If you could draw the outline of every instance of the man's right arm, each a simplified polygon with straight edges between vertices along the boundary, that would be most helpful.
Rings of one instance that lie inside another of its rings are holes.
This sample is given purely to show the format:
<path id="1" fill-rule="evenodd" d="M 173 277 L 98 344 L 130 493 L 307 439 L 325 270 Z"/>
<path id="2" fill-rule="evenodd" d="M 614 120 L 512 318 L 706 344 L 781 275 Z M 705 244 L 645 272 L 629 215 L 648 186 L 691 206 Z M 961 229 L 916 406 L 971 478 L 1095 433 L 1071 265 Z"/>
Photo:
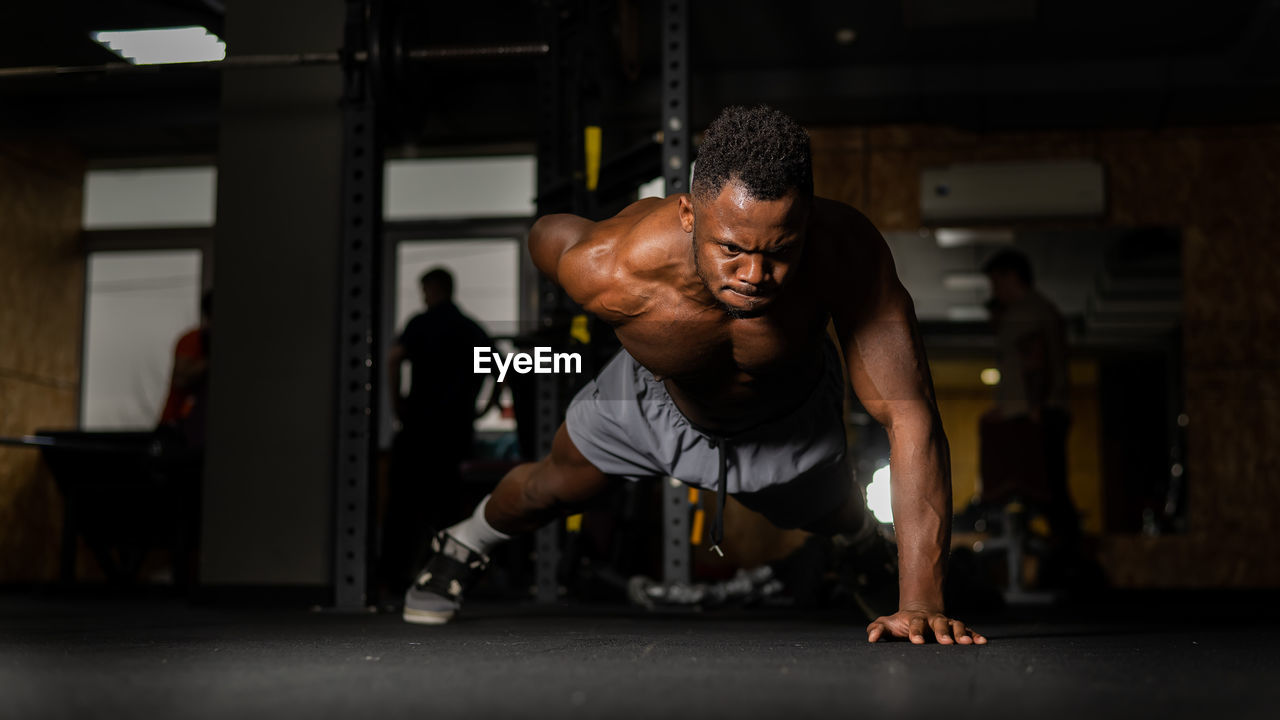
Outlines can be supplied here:
<path id="1" fill-rule="evenodd" d="M 569 214 L 552 214 L 538 219 L 531 228 L 528 243 L 530 252 L 535 265 L 545 275 L 562 287 L 566 286 L 565 280 L 561 276 L 561 263 L 569 249 L 577 245 L 586 239 L 594 223 L 584 218 Z"/>
<path id="2" fill-rule="evenodd" d="M 619 296 L 619 284 L 616 280 L 616 271 L 619 266 L 617 243 L 612 240 L 615 220 L 595 223 L 574 215 L 548 215 L 537 221 L 530 232 L 529 246 L 535 265 L 586 310 L 607 322 L 616 323 L 628 318 L 621 309 L 626 307 L 626 298 Z"/>
<path id="3" fill-rule="evenodd" d="M 598 222 L 568 214 L 547 215 L 539 219 L 531 229 L 528 243 L 534 264 L 587 311 L 612 325 L 626 322 L 642 313 L 647 296 L 644 292 L 637 293 L 629 249 L 639 226 L 667 200 L 649 198 L 633 203 L 614 217 Z"/>

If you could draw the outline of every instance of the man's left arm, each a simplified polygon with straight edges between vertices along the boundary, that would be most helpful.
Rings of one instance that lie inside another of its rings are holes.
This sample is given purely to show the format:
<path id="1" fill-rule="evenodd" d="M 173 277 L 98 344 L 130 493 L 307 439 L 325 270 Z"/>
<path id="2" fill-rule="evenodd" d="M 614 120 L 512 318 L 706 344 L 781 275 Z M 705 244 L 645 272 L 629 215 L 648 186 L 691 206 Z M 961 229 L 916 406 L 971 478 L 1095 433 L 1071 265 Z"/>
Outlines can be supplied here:
<path id="1" fill-rule="evenodd" d="M 890 252 L 879 232 L 860 214 L 854 224 L 856 239 L 844 248 L 846 268 L 867 267 L 864 283 L 840 283 L 843 295 L 832 298 L 832 315 L 848 365 L 851 386 L 868 413 L 886 428 L 890 442 L 892 508 L 899 551 L 900 597 L 898 613 L 875 619 L 868 627 L 868 640 L 874 642 L 884 637 L 904 637 L 921 644 L 930 633 L 942 644 L 984 644 L 987 639 L 945 614 L 942 586 L 950 543 L 951 499 L 949 449 L 936 404 L 934 391 L 910 296 L 898 280 Z"/>

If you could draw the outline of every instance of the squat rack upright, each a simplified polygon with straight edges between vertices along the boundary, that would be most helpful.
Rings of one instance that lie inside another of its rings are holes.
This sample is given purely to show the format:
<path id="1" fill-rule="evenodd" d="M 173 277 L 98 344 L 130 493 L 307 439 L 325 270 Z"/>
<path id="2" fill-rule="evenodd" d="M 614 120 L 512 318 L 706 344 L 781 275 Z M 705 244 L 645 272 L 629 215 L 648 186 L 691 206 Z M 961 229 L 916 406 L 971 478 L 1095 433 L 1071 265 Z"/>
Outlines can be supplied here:
<path id="1" fill-rule="evenodd" d="M 386 3 L 376 0 L 348 0 L 344 52 L 342 250 L 342 275 L 339 323 L 338 412 L 336 416 L 333 534 L 334 610 L 362 611 L 367 607 L 373 506 L 371 478 L 376 477 L 376 406 L 380 340 L 378 333 L 381 230 L 384 103 L 387 94 L 378 90 L 386 72 L 375 60 L 386 55 Z M 544 43 L 518 47 L 512 51 L 476 49 L 469 57 L 539 55 L 538 215 L 566 211 L 593 218 L 598 212 L 596 176 L 586 171 L 590 154 L 599 163 L 600 82 L 588 60 L 601 38 L 589 31 L 597 5 L 583 0 L 548 0 L 541 5 L 540 28 Z M 662 5 L 661 171 L 668 194 L 688 190 L 690 149 L 689 0 L 666 0 Z M 685 488 L 673 480 L 663 484 L 663 573 L 665 582 L 689 582 L 689 511 Z M 561 594 L 558 576 L 562 523 L 551 523 L 536 534 L 535 597 L 541 603 L 555 602 Z M 558 376 L 542 375 L 536 388 L 538 453 L 548 454 L 569 394 Z M 563 292 L 546 278 L 539 278 L 538 323 L 548 327 L 572 305 Z"/>

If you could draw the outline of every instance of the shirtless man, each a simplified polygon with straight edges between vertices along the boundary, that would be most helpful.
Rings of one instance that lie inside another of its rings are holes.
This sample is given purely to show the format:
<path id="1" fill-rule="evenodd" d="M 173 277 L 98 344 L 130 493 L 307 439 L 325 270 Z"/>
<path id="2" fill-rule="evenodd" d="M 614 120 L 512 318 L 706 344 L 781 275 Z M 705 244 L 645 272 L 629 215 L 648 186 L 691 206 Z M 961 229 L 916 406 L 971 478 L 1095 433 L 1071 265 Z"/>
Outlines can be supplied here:
<path id="1" fill-rule="evenodd" d="M 436 536 L 435 554 L 406 596 L 404 618 L 410 622 L 441 623 L 453 617 L 467 583 L 483 568 L 493 545 L 572 512 L 622 479 L 666 475 L 734 497 L 782 527 L 867 536 L 873 527 L 847 461 L 841 408 L 845 390 L 840 356 L 861 404 L 888 430 L 892 448 L 893 506 L 899 550 L 899 610 L 868 625 L 868 641 L 898 636 L 914 643 L 983 644 L 985 638 L 944 613 L 942 589 L 951 518 L 949 455 L 910 298 L 899 282 L 886 243 L 871 223 L 852 207 L 814 196 L 808 134 L 791 119 L 768 107 L 726 109 L 704 134 L 690 194 L 638 201 L 611 219 L 596 223 L 571 215 L 543 216 L 531 230 L 529 245 L 535 264 L 583 307 L 613 325 L 624 349 L 573 400 L 546 459 L 514 468 L 469 519 Z M 712 528 L 712 542 L 722 542 L 722 504 Z M 824 330 L 834 320 L 839 353 Z"/>

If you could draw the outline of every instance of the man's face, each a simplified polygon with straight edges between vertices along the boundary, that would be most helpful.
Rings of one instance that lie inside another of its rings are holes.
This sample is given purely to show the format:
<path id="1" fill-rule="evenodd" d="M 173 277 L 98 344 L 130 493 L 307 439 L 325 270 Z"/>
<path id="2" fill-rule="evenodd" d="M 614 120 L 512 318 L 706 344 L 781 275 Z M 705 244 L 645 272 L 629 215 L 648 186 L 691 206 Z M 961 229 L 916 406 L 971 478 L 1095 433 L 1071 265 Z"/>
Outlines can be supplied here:
<path id="1" fill-rule="evenodd" d="M 1016 300 L 1019 290 L 1022 286 L 1021 280 L 1014 271 L 1002 270 L 997 270 L 987 273 L 990 286 L 992 299 L 1002 305 L 1007 305 Z"/>
<path id="2" fill-rule="evenodd" d="M 421 285 L 424 304 L 429 308 L 440 305 L 449 299 L 448 293 L 444 289 L 434 282 L 428 282 Z"/>
<path id="3" fill-rule="evenodd" d="M 686 232 L 692 232 L 695 267 L 702 282 L 729 315 L 736 318 L 756 317 L 766 312 L 788 280 L 792 269 L 797 266 L 803 251 L 808 204 L 793 192 L 777 200 L 758 200 L 737 183 L 728 182 L 713 201 L 696 200 L 691 196 L 681 202 L 681 220 Z"/>

